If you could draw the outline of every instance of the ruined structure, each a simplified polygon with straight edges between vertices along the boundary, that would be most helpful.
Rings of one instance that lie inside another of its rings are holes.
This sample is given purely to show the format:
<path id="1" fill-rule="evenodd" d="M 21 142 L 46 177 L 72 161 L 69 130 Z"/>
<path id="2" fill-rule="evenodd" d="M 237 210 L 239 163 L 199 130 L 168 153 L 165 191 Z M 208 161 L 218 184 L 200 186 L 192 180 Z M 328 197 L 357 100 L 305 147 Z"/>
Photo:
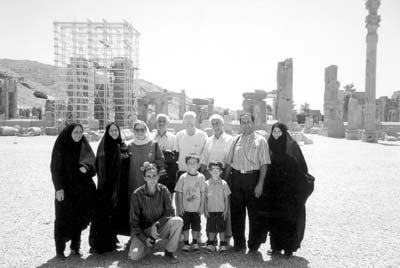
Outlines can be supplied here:
<path id="1" fill-rule="evenodd" d="M 275 109 L 276 119 L 281 122 L 287 124 L 292 121 L 292 116 L 293 94 L 293 63 L 291 58 L 290 58 L 278 63 L 277 78 L 277 98 L 276 105 Z"/>
<path id="2" fill-rule="evenodd" d="M 345 138 L 351 140 L 357 140 L 361 138 L 361 130 L 363 127 L 363 106 L 359 104 L 358 100 L 355 96 L 351 96 L 349 99 L 348 106 L 348 121 L 347 128 L 345 132 Z"/>
<path id="3" fill-rule="evenodd" d="M 103 129 L 109 121 L 114 121 L 122 127 L 131 127 L 136 118 L 137 110 L 137 89 L 134 84 L 134 79 L 138 77 L 139 51 L 138 53 L 139 32 L 128 22 L 115 23 L 104 21 L 95 23 L 89 20 L 85 22 L 54 22 L 54 44 L 55 64 L 58 68 L 57 85 L 58 90 L 68 92 L 67 108 L 69 119 L 87 126 L 97 119 Z"/>
<path id="4" fill-rule="evenodd" d="M 5 76 L 0 73 L 0 119 L 6 119 L 4 120 L 12 119 L 17 117 L 17 82 L 15 79 L 8 77 Z"/>
<path id="5" fill-rule="evenodd" d="M 200 127 L 200 125 L 204 120 L 208 120 L 211 115 L 213 114 L 214 108 L 214 99 L 210 98 L 206 99 L 205 99 L 196 98 L 192 99 L 192 105 L 190 106 L 190 110 L 195 112 L 196 114 L 196 120 Z"/>
<path id="6" fill-rule="evenodd" d="M 255 124 L 256 128 L 261 129 L 265 129 L 266 125 L 266 117 L 267 111 L 265 99 L 267 98 L 267 92 L 263 90 L 254 90 L 254 92 L 250 92 L 244 93 L 242 95 L 244 99 L 242 104 L 243 110 L 244 112 L 249 113 L 253 115 L 255 120 Z"/>
<path id="7" fill-rule="evenodd" d="M 362 133 L 362 141 L 367 142 L 377 142 L 378 138 L 376 115 L 376 69 L 377 47 L 378 38 L 377 31 L 378 26 L 379 28 L 380 16 L 376 13 L 380 5 L 380 0 L 367 0 L 365 5 L 369 12 L 369 13 L 366 17 L 366 27 L 368 31 L 366 38 L 367 47 L 366 50 L 366 75 L 365 82 L 366 102 L 364 110 L 364 130 Z"/>
<path id="8" fill-rule="evenodd" d="M 377 120 L 383 122 L 400 122 L 400 96 L 396 94 L 396 91 L 391 98 L 386 97 L 388 96 L 380 97 L 377 101 Z"/>
<path id="9" fill-rule="evenodd" d="M 340 105 L 342 102 L 339 98 L 338 91 L 340 84 L 337 79 L 337 73 L 338 69 L 336 65 L 332 65 L 325 68 L 325 81 L 324 104 L 324 125 L 327 129 L 327 133 L 328 137 L 343 138 L 345 135 L 344 131 L 343 116 L 341 113 Z"/>

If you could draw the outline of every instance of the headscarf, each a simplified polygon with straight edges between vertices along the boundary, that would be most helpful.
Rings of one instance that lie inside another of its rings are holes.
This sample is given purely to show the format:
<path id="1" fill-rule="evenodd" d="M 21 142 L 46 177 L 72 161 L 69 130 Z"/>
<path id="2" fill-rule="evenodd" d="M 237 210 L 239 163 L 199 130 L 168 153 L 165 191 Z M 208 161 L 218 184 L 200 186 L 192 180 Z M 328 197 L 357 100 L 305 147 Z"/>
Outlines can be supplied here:
<path id="1" fill-rule="evenodd" d="M 74 142 L 71 135 L 75 127 L 79 126 L 83 129 L 81 124 L 72 123 L 64 128 L 56 139 L 52 152 L 50 167 L 52 175 L 53 182 L 56 190 L 63 189 L 65 185 L 63 185 L 63 178 L 68 175 L 66 169 L 73 169 L 80 165 L 80 161 L 84 164 L 83 162 L 90 161 L 90 163 L 93 157 L 93 164 L 94 162 L 94 155 L 84 135 L 79 142 Z M 82 147 L 87 148 L 84 155 L 90 157 L 85 157 L 83 161 L 83 156 L 81 151 Z M 64 162 L 68 163 L 67 167 L 64 166 Z"/>
<path id="2" fill-rule="evenodd" d="M 105 162 L 106 174 L 107 178 L 110 173 L 111 166 L 113 161 L 114 154 L 118 147 L 121 147 L 122 143 L 121 132 L 119 127 L 114 121 L 106 126 L 106 128 L 104 136 L 104 144 Z M 117 139 L 114 139 L 110 136 L 109 131 L 112 125 L 116 126 L 118 130 L 118 135 Z"/>
<path id="3" fill-rule="evenodd" d="M 150 137 L 150 133 L 148 128 L 145 122 L 139 120 L 134 124 L 133 128 L 134 132 L 134 138 L 132 142 L 136 145 L 143 145 L 149 143 L 151 141 Z M 145 138 L 142 140 L 138 139 L 136 136 L 135 128 L 139 125 L 145 127 Z"/>
<path id="4" fill-rule="evenodd" d="M 294 158 L 297 164 L 298 168 L 301 173 L 306 173 L 308 170 L 304 157 L 300 148 L 295 140 L 291 136 L 288 131 L 288 129 L 286 125 L 282 123 L 276 122 L 272 127 L 270 136 L 268 140 L 269 149 L 272 151 L 271 160 L 274 158 L 279 161 L 285 157 L 285 155 Z M 274 128 L 278 127 L 282 131 L 282 135 L 276 140 L 272 135 Z"/>
<path id="5" fill-rule="evenodd" d="M 80 152 L 81 146 L 83 139 L 87 139 L 83 136 L 79 142 L 75 142 L 72 138 L 72 133 L 75 128 L 75 127 L 79 126 L 83 131 L 83 127 L 81 124 L 75 123 L 71 123 L 63 129 L 57 138 L 53 149 L 53 153 L 57 150 L 58 150 L 63 153 L 67 152 L 72 154 L 74 163 L 78 163 L 79 161 Z"/>
<path id="6" fill-rule="evenodd" d="M 287 143 L 288 139 L 291 139 L 290 135 L 288 134 L 288 130 L 286 125 L 282 123 L 277 122 L 272 126 L 271 131 L 270 137 L 268 138 L 268 142 L 269 148 L 271 151 L 273 155 L 282 155 L 286 153 L 287 149 Z M 279 128 L 281 130 L 282 134 L 278 139 L 275 139 L 272 134 L 275 128 Z"/>

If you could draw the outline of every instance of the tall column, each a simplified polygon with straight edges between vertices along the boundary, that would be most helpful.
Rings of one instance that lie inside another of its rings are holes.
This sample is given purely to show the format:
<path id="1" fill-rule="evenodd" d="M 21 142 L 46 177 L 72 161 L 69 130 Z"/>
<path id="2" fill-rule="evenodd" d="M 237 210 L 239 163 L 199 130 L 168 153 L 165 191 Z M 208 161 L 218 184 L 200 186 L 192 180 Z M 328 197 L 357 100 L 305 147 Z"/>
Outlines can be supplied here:
<path id="1" fill-rule="evenodd" d="M 379 27 L 380 17 L 377 13 L 381 0 L 367 0 L 365 5 L 369 12 L 369 13 L 366 17 L 366 27 L 368 31 L 366 38 L 367 49 L 366 52 L 366 76 L 365 83 L 366 101 L 364 109 L 365 121 L 364 126 L 364 130 L 361 137 L 363 142 L 377 142 L 378 136 L 376 124 L 376 72 L 377 44 L 378 40 L 377 29 Z"/>

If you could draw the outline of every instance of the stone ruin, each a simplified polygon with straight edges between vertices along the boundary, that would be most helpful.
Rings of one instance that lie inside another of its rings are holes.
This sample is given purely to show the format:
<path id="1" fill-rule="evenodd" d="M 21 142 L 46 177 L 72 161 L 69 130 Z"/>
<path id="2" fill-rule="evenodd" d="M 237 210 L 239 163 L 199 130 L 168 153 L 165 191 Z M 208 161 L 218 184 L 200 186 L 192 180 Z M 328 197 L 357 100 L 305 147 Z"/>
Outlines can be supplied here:
<path id="1" fill-rule="evenodd" d="M 275 109 L 276 118 L 278 121 L 288 125 L 292 121 L 293 89 L 293 63 L 291 58 L 290 58 L 278 63 L 277 78 L 277 97 Z"/>
<path id="2" fill-rule="evenodd" d="M 332 65 L 325 68 L 325 81 L 324 104 L 324 127 L 327 128 L 327 137 L 341 138 L 345 137 L 342 109 L 340 107 L 343 100 L 340 100 L 338 95 L 340 83 L 337 79 L 338 66 Z"/>
<path id="3" fill-rule="evenodd" d="M 255 125 L 257 129 L 265 129 L 267 121 L 266 120 L 267 109 L 266 108 L 266 103 L 264 100 L 267 96 L 267 92 L 263 90 L 254 90 L 254 92 L 250 92 L 244 93 L 242 95 L 244 99 L 242 104 L 243 110 L 243 112 L 252 114 L 254 117 L 255 121 Z"/>
<path id="4" fill-rule="evenodd" d="M 208 123 L 204 121 L 208 121 L 209 117 L 213 114 L 214 110 L 214 99 L 210 98 L 204 99 L 199 98 L 195 98 L 193 99 L 192 100 L 192 105 L 190 106 L 190 110 L 196 113 L 196 118 L 198 127 L 202 126 L 207 127 L 208 127 Z"/>
<path id="5" fill-rule="evenodd" d="M 17 107 L 17 81 L 14 79 L 6 77 L 0 76 L 0 119 L 9 120 L 7 119 L 17 118 L 18 114 L 16 113 L 18 112 Z"/>

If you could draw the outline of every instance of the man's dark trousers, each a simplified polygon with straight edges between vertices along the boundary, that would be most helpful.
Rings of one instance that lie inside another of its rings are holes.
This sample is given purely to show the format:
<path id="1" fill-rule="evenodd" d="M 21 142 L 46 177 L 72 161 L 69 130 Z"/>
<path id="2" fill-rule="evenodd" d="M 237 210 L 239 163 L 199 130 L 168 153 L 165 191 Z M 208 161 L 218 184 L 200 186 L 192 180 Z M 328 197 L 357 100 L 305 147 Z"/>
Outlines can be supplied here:
<path id="1" fill-rule="evenodd" d="M 257 234 L 253 232 L 255 231 L 257 226 L 256 207 L 256 203 L 258 200 L 255 196 L 254 191 L 259 178 L 259 173 L 246 174 L 242 174 L 234 170 L 230 176 L 231 200 L 231 218 L 232 234 L 234 241 L 234 247 L 237 249 L 243 249 L 246 247 L 245 232 L 246 206 L 248 211 L 249 223 L 249 235 L 248 246 L 250 249 L 258 243 Z"/>

